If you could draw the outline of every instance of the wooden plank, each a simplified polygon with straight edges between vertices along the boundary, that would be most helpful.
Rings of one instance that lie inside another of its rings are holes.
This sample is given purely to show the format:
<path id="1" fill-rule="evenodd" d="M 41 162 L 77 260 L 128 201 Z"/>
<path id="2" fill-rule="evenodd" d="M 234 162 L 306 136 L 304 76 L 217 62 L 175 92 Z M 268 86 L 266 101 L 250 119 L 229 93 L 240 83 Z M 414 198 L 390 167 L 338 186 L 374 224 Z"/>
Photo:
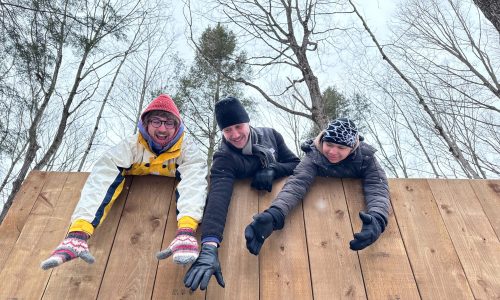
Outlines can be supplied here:
<path id="1" fill-rule="evenodd" d="M 314 182 L 304 200 L 304 213 L 312 281 L 314 294 L 314 299 L 366 299 L 365 291 L 359 261 L 356 252 L 349 249 L 349 242 L 352 238 L 352 231 L 341 179 L 335 178 L 317 177 Z"/>
<path id="2" fill-rule="evenodd" d="M 72 212 L 74 203 L 72 199 L 80 192 L 81 186 L 73 182 L 81 180 L 81 176 L 75 175 L 68 176 L 68 173 L 50 173 L 46 183 L 39 195 L 21 234 L 6 263 L 4 268 L 0 274 L 0 282 L 5 283 L 0 290 L 0 299 L 8 299 L 12 298 L 23 299 L 40 299 L 51 272 L 44 271 L 40 267 L 40 262 L 47 258 L 60 241 L 62 237 L 54 233 L 67 226 L 68 220 Z"/>
<path id="3" fill-rule="evenodd" d="M 493 228 L 496 233 L 497 238 L 500 238 L 500 180 L 469 180 L 469 182 L 473 188 L 477 198 L 478 198 L 483 208 L 483 210 L 486 214 Z"/>
<path id="4" fill-rule="evenodd" d="M 113 245 L 97 299 L 123 299 L 128 298 L 147 299 L 151 298 L 158 263 L 155 254 L 161 246 L 174 183 L 174 179 L 160 176 L 136 176 L 130 189 Z"/>
<path id="5" fill-rule="evenodd" d="M 258 299 L 259 287 L 259 279 L 258 258 L 250 254 L 246 248 L 246 244 L 244 236 L 244 229 L 258 209 L 258 192 L 250 188 L 250 180 L 243 180 L 235 183 L 224 232 L 224 239 L 219 250 L 219 257 L 226 288 L 221 288 L 218 284 L 214 276 L 211 279 L 207 291 L 207 300 L 230 299 Z"/>
<path id="6" fill-rule="evenodd" d="M 413 275 L 396 220 L 392 211 L 389 212 L 388 225 L 380 237 L 375 243 L 364 249 L 358 252 L 360 262 L 365 286 L 368 299 L 420 299 L 415 279 Z M 350 218 L 352 222 L 354 232 L 360 232 L 362 223 L 359 217 L 359 211 L 364 211 L 366 207 L 361 182 L 360 180 L 348 179 L 343 179 L 343 186 L 348 206 Z"/>
<path id="7" fill-rule="evenodd" d="M 33 207 L 35 202 L 45 183 L 47 178 L 47 173 L 33 170 L 24 181 L 20 189 L 16 195 L 7 215 L 5 217 L 0 227 L 0 270 L 2 270 L 9 255 L 23 229 L 30 212 Z"/>
<path id="8" fill-rule="evenodd" d="M 90 265 L 80 260 L 76 260 L 62 265 L 54 269 L 44 293 L 43 299 L 96 299 L 112 245 L 128 192 L 133 178 L 127 176 L 121 195 L 117 199 L 104 222 L 97 228 L 93 235 L 89 240 L 89 248 L 96 260 L 95 264 Z M 62 228 L 62 233 L 66 234 L 67 228 Z M 75 206 L 80 197 L 76 197 L 75 200 Z M 86 173 L 81 175 L 86 177 Z"/>
<path id="9" fill-rule="evenodd" d="M 205 292 L 198 289 L 194 292 L 191 292 L 189 288 L 185 288 L 183 282 L 184 276 L 190 265 L 186 266 L 183 266 L 176 264 L 172 261 L 172 257 L 159 261 L 154 287 L 152 299 L 205 299 Z M 176 204 L 175 194 L 172 194 L 168 216 L 166 223 L 166 228 L 163 239 L 163 243 L 161 249 L 166 249 L 174 238 L 177 227 Z M 200 240 L 200 232 L 198 229 L 197 239 Z"/>
<path id="10" fill-rule="evenodd" d="M 425 179 L 409 180 L 400 179 L 389 181 L 391 196 L 394 212 L 418 286 L 422 299 L 473 299 L 472 293 L 455 250 L 428 184 Z"/>
<path id="11" fill-rule="evenodd" d="M 285 225 L 283 230 L 276 231 L 268 238 L 263 246 L 259 255 L 260 277 L 261 290 L 260 299 L 313 299 L 309 265 L 303 214 L 302 204 L 299 204 L 289 215 L 285 221 Z M 262 211 L 268 207 L 282 188 L 286 179 L 274 182 L 272 193 L 262 192 L 259 202 L 259 211 Z"/>
<path id="12" fill-rule="evenodd" d="M 471 289 L 476 299 L 500 299 L 500 243 L 472 188 L 467 180 L 429 180 L 429 184 L 435 199 L 461 262 Z"/>

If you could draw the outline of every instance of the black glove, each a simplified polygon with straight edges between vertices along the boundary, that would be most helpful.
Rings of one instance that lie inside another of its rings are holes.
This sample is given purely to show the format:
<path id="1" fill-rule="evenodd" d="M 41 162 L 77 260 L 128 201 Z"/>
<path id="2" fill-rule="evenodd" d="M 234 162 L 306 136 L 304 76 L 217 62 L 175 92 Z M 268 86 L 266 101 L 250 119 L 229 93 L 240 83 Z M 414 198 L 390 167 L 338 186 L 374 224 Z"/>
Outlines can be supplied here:
<path id="1" fill-rule="evenodd" d="M 363 223 L 362 227 L 361 232 L 354 234 L 354 239 L 350 241 L 350 249 L 355 251 L 363 249 L 375 242 L 383 231 L 384 231 L 387 223 L 384 217 L 377 213 L 373 212 L 365 213 L 360 211 L 359 215 Z"/>
<path id="2" fill-rule="evenodd" d="M 266 238 L 270 236 L 274 229 L 273 222 L 273 217 L 271 213 L 265 211 L 259 214 L 258 214 L 253 217 L 254 221 L 245 228 L 246 245 L 249 252 L 255 255 L 258 255 L 263 244 Z"/>
<path id="3" fill-rule="evenodd" d="M 185 287 L 189 288 L 194 292 L 199 286 L 201 290 L 205 290 L 207 287 L 210 279 L 212 275 L 215 275 L 217 281 L 220 286 L 224 288 L 225 286 L 218 257 L 218 249 L 216 246 L 204 243 L 199 255 L 195 262 L 191 265 L 184 278 Z"/>
<path id="4" fill-rule="evenodd" d="M 257 189 L 258 190 L 266 190 L 269 192 L 273 191 L 272 190 L 272 184 L 274 179 L 275 173 L 274 169 L 272 168 L 266 168 L 258 171 L 255 175 L 252 181 L 251 186 Z"/>
<path id="5" fill-rule="evenodd" d="M 309 139 L 307 140 L 302 143 L 301 143 L 300 147 L 302 151 L 307 152 L 311 151 L 311 145 L 313 145 L 313 140 L 311 139 Z"/>

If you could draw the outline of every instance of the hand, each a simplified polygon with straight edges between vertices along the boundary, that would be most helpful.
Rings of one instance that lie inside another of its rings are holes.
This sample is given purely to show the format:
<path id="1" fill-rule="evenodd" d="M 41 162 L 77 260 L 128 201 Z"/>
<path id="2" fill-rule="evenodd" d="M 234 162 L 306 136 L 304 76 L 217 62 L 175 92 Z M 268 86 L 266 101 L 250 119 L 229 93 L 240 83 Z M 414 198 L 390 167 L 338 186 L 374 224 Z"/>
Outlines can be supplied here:
<path id="1" fill-rule="evenodd" d="M 218 250 L 217 246 L 207 243 L 203 243 L 201 251 L 198 258 L 196 260 L 191 266 L 184 277 L 184 281 L 185 287 L 189 288 L 194 292 L 199 286 L 201 290 L 205 290 L 207 287 L 210 279 L 212 275 L 215 275 L 217 281 L 220 286 L 224 288 L 225 286 L 218 257 Z"/>
<path id="2" fill-rule="evenodd" d="M 255 175 L 252 181 L 251 186 L 257 189 L 258 190 L 266 190 L 269 192 L 273 191 L 272 190 L 272 184 L 274 179 L 275 173 L 274 169 L 270 168 L 266 168 L 258 171 Z"/>
<path id="3" fill-rule="evenodd" d="M 313 145 L 313 140 L 311 139 L 309 139 L 307 140 L 302 143 L 301 143 L 300 147 L 302 151 L 307 152 L 311 151 L 311 145 Z"/>
<path id="4" fill-rule="evenodd" d="M 274 229 L 273 222 L 273 217 L 271 213 L 265 211 L 253 217 L 254 221 L 246 227 L 245 232 L 246 245 L 249 252 L 255 255 L 258 255 L 263 244 L 266 238 L 270 236 Z"/>
<path id="5" fill-rule="evenodd" d="M 195 237 L 195 233 L 193 229 L 189 228 L 179 228 L 176 233 L 176 237 L 174 239 L 166 249 L 157 253 L 156 256 L 159 260 L 167 258 L 173 254 L 173 261 L 178 264 L 182 264 L 183 265 L 191 263 L 197 259 L 199 250 L 197 241 Z"/>
<path id="6" fill-rule="evenodd" d="M 362 250 L 376 241 L 385 228 L 386 224 L 385 218 L 377 213 L 368 213 L 360 212 L 359 215 L 363 223 L 362 227 L 361 232 L 354 234 L 354 239 L 350 241 L 350 249 L 357 251 L 358 250 Z"/>
<path id="7" fill-rule="evenodd" d="M 41 263 L 41 268 L 45 270 L 56 267 L 66 262 L 79 257 L 86 262 L 90 264 L 94 263 L 95 259 L 90 252 L 88 247 L 87 240 L 89 237 L 86 233 L 77 231 L 68 233 L 67 237 L 63 240 L 53 252 L 49 258 Z"/>

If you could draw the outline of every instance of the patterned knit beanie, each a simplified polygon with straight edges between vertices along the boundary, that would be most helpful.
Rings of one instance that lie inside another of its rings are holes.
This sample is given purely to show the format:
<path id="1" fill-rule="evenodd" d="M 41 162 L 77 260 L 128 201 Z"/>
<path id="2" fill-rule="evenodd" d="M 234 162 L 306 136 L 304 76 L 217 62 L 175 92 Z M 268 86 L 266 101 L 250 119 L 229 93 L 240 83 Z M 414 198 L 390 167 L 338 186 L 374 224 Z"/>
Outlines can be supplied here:
<path id="1" fill-rule="evenodd" d="M 356 145 L 358 138 L 358 131 L 353 121 L 347 118 L 339 118 L 334 120 L 329 123 L 321 140 L 324 141 L 346 146 L 352 148 Z"/>
<path id="2" fill-rule="evenodd" d="M 248 123 L 250 120 L 248 115 L 245 109 L 241 103 L 237 98 L 233 97 L 228 97 L 218 101 L 215 105 L 215 113 L 218 126 L 222 130 L 227 127 L 237 124 L 244 123 Z"/>

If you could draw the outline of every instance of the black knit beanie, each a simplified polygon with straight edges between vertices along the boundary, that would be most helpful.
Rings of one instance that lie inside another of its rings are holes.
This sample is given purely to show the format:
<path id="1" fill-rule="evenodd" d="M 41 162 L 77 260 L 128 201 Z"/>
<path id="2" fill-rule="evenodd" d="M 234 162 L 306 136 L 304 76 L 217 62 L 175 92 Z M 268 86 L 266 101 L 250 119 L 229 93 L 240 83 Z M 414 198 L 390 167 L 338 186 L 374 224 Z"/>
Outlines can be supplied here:
<path id="1" fill-rule="evenodd" d="M 244 123 L 248 123 L 250 120 L 248 115 L 245 109 L 241 103 L 237 98 L 233 97 L 227 97 L 215 103 L 215 110 L 216 120 L 218 125 L 221 130 L 227 127 L 237 124 Z"/>
<path id="2" fill-rule="evenodd" d="M 346 146 L 352 148 L 356 145 L 358 138 L 358 131 L 353 121 L 347 118 L 339 118 L 334 120 L 329 123 L 321 140 L 324 141 Z"/>

